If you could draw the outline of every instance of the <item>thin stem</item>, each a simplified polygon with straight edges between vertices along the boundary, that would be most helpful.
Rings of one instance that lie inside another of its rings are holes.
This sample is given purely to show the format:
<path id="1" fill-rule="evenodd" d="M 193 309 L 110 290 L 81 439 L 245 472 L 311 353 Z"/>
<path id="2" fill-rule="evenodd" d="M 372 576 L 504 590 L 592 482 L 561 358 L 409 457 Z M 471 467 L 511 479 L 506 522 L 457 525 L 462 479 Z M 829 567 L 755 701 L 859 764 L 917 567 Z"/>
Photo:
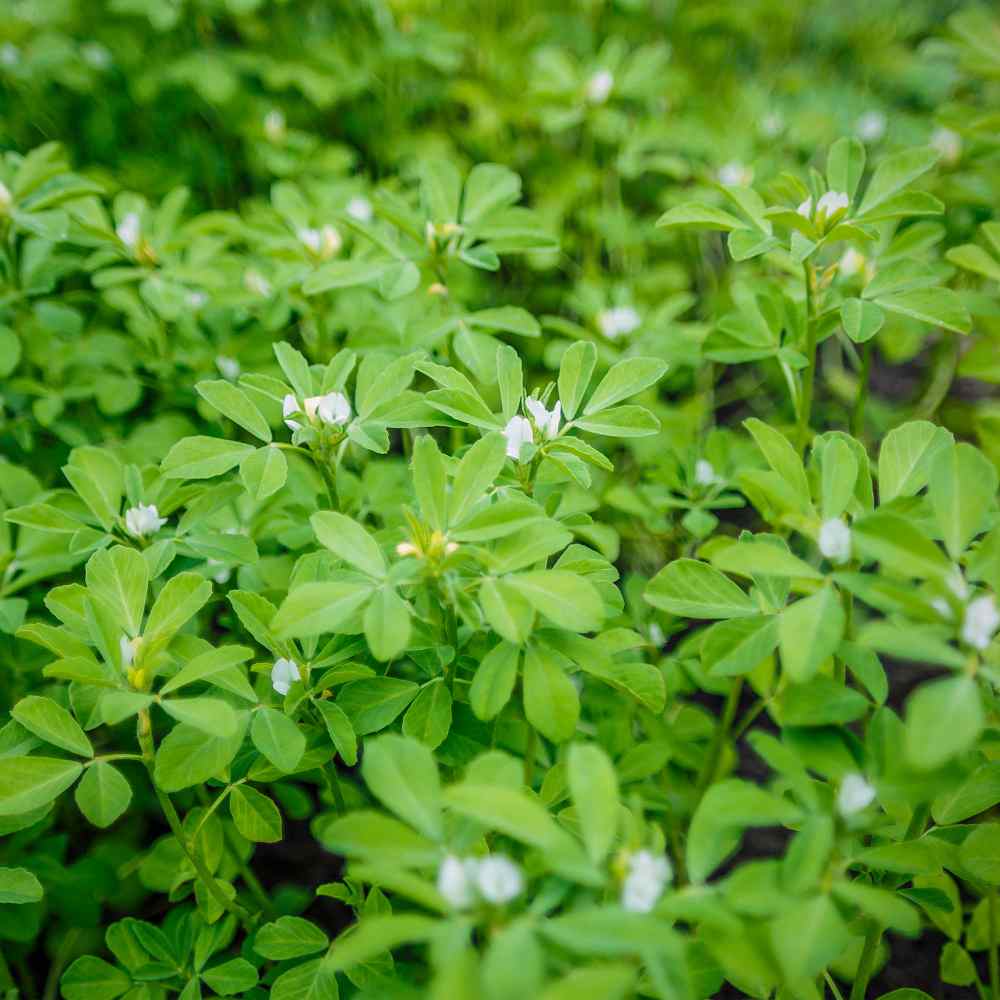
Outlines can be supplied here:
<path id="1" fill-rule="evenodd" d="M 865 409 L 869 393 L 869 385 L 873 351 L 874 337 L 865 342 L 862 348 L 862 364 L 859 376 L 859 383 L 858 390 L 851 416 L 851 434 L 856 438 L 860 438 L 864 428 Z"/>
<path id="2" fill-rule="evenodd" d="M 843 1000 L 842 994 L 828 971 L 824 971 L 824 978 L 835 999 L 836 1000 Z"/>
<path id="3" fill-rule="evenodd" d="M 321 773 L 326 783 L 328 790 L 334 798 L 335 804 L 339 813 L 343 815 L 347 810 L 339 778 L 336 767 L 336 760 L 333 756 L 326 767 L 321 768 Z"/>
<path id="4" fill-rule="evenodd" d="M 46 979 L 43 996 L 43 1000 L 56 1000 L 59 989 L 59 982 L 62 971 L 66 966 L 81 932 L 76 928 L 71 928 L 65 934 L 60 943 L 58 950 Z"/>
<path id="5" fill-rule="evenodd" d="M 316 463 L 322 475 L 328 498 L 329 505 L 332 510 L 339 510 L 340 506 L 335 473 L 330 464 L 328 457 L 322 457 L 316 456 Z"/>
<path id="6" fill-rule="evenodd" d="M 869 930 L 866 934 L 854 981 L 850 995 L 850 1000 L 864 1000 L 873 970 L 874 961 L 876 956 L 882 933 L 880 926 L 874 922 L 869 925 Z"/>
<path id="7" fill-rule="evenodd" d="M 537 734 L 534 728 L 530 723 L 525 723 L 528 727 L 528 733 L 525 746 L 523 766 L 524 770 L 524 785 L 530 789 L 533 785 L 533 778 L 537 741 Z"/>
<path id="8" fill-rule="evenodd" d="M 7 989 L 15 989 L 16 985 L 6 960 L 2 951 L 0 951 L 0 988 Z"/>
<path id="9" fill-rule="evenodd" d="M 807 365 L 802 376 L 802 388 L 797 425 L 797 440 L 799 451 L 804 452 L 808 441 L 814 393 L 817 339 L 817 325 L 815 319 L 815 306 L 814 295 L 815 273 L 814 266 L 807 261 L 804 265 L 806 317 L 806 351 Z"/>
<path id="10" fill-rule="evenodd" d="M 199 878 L 216 901 L 225 911 L 233 914 L 248 931 L 253 929 L 254 920 L 251 914 L 238 903 L 226 896 L 213 875 L 205 865 L 193 843 L 189 842 L 178 814 L 170 798 L 156 783 L 154 766 L 155 752 L 151 721 L 148 710 L 142 710 L 138 718 L 138 738 L 150 777 L 154 792 L 173 835 L 177 839 Z"/>
<path id="11" fill-rule="evenodd" d="M 722 717 L 714 733 L 702 771 L 699 777 L 695 802 L 699 801 L 714 779 L 721 759 L 722 751 L 732 726 L 737 711 L 742 690 L 742 678 L 738 678 L 733 682 L 727 695 Z"/>

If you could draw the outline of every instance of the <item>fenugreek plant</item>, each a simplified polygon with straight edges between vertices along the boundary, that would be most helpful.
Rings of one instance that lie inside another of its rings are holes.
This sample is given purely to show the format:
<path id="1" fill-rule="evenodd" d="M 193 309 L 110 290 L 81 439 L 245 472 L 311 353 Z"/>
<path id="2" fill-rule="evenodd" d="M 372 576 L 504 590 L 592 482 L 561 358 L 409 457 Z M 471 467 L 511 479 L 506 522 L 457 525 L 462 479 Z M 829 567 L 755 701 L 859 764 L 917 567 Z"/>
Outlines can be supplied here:
<path id="1" fill-rule="evenodd" d="M 998 294 L 1000 260 L 994 102 L 1000 77 L 1000 22 L 978 5 L 942 21 L 937 4 L 733 3 L 347 4 L 300 0 L 115 0 L 13 7 L 0 21 L 0 993 L 3 1000 L 266 1000 L 691 1000 L 743 996 L 767 1000 L 1000 1000 L 1000 576 Z"/>

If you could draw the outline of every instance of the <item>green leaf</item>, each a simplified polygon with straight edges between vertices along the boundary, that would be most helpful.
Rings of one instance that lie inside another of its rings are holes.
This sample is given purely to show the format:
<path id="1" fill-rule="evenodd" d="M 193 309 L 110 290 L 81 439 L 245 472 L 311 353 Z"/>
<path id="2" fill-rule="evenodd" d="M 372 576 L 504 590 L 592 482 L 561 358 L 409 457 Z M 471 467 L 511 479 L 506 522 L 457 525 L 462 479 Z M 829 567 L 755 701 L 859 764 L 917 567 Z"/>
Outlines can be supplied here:
<path id="1" fill-rule="evenodd" d="M 272 437 L 267 421 L 246 393 L 230 382 L 221 379 L 203 381 L 196 384 L 195 388 L 199 395 L 222 414 L 264 442 L 270 442 Z"/>
<path id="2" fill-rule="evenodd" d="M 270 798 L 248 785 L 240 785 L 233 788 L 230 793 L 229 800 L 230 812 L 237 829 L 243 837 L 253 842 L 276 843 L 281 841 L 283 834 L 283 827 L 281 813 Z"/>
<path id="3" fill-rule="evenodd" d="M 829 190 L 843 192 L 853 199 L 864 170 L 866 159 L 865 146 L 855 137 L 842 137 L 832 144 L 827 155 L 826 176 Z"/>
<path id="4" fill-rule="evenodd" d="M 125 777 L 112 765 L 103 761 L 96 761 L 87 768 L 82 779 L 75 789 L 75 800 L 81 812 L 93 825 L 103 829 L 110 826 L 125 813 L 132 799 L 132 789 Z"/>
<path id="5" fill-rule="evenodd" d="M 772 921 L 770 927 L 770 938 L 783 973 L 789 982 L 801 982 L 818 976 L 822 970 L 842 954 L 850 941 L 850 933 L 836 906 L 827 895 L 820 894 L 793 904 Z"/>
<path id="6" fill-rule="evenodd" d="M 269 1000 L 339 1000 L 339 989 L 335 970 L 330 967 L 324 959 L 315 959 L 296 966 L 282 973 L 272 984 L 269 995 Z"/>
<path id="7" fill-rule="evenodd" d="M 14 816 L 45 806 L 71 785 L 81 773 L 83 767 L 75 761 L 54 758 L 27 756 L 0 757 L 0 816 Z"/>
<path id="8" fill-rule="evenodd" d="M 941 792 L 934 800 L 932 808 L 932 815 L 937 825 L 947 825 L 959 823 L 986 811 L 1000 802 L 1000 762 L 990 761 L 979 766 L 962 782 Z"/>
<path id="9" fill-rule="evenodd" d="M 798 509 L 804 512 L 811 508 L 809 484 L 801 458 L 786 437 L 780 432 L 755 418 L 744 420 L 744 426 L 748 429 L 771 468 L 787 484 L 797 501 Z"/>
<path id="10" fill-rule="evenodd" d="M 283 960 L 305 956 L 327 948 L 329 943 L 326 933 L 309 920 L 294 916 L 281 916 L 276 921 L 264 925 L 256 934 L 253 946 L 255 951 L 265 958 L 272 960 Z"/>
<path id="11" fill-rule="evenodd" d="M 403 734 L 419 741 L 431 749 L 437 748 L 448 736 L 452 723 L 452 694 L 442 679 L 438 678 L 425 685 L 410 706 L 403 719 Z"/>
<path id="12" fill-rule="evenodd" d="M 945 288 L 915 289 L 879 296 L 876 302 L 881 308 L 889 311 L 961 334 L 969 333 L 971 326 L 970 314 L 957 293 Z"/>
<path id="13" fill-rule="evenodd" d="M 408 914 L 368 917 L 337 938 L 323 962 L 332 970 L 342 970 L 370 960 L 401 945 L 425 941 L 431 937 L 438 926 L 438 921 L 429 917 Z"/>
<path id="14" fill-rule="evenodd" d="M 277 493 L 286 483 L 288 471 L 287 461 L 283 451 L 276 447 L 266 446 L 255 450 L 244 457 L 240 464 L 240 477 L 248 494 L 253 501 L 260 502 Z"/>
<path id="15" fill-rule="evenodd" d="M 105 530 L 111 530 L 116 522 L 123 490 L 123 469 L 117 457 L 107 450 L 95 447 L 86 446 L 72 450 L 68 464 L 62 468 L 64 474 Z"/>
<path id="16" fill-rule="evenodd" d="M 711 565 L 687 558 L 668 563 L 647 585 L 644 595 L 647 602 L 676 616 L 699 619 L 723 619 L 756 616 L 759 611 L 753 600 L 734 583 Z"/>
<path id="17" fill-rule="evenodd" d="M 314 703 L 322 716 L 326 728 L 332 742 L 338 753 L 348 766 L 353 766 L 357 760 L 357 738 L 350 720 L 340 706 L 333 702 L 325 700 L 318 700 Z"/>
<path id="18" fill-rule="evenodd" d="M 985 822 L 974 825 L 972 831 L 961 844 L 958 853 L 959 862 L 974 878 L 993 886 L 1000 884 L 1000 823 L 992 822 Z"/>
<path id="19" fill-rule="evenodd" d="M 423 515 L 434 530 L 445 531 L 449 523 L 448 504 L 447 476 L 442 456 L 435 440 L 429 433 L 419 436 L 414 445 L 411 467 L 415 492 Z"/>
<path id="20" fill-rule="evenodd" d="M 907 759 L 915 767 L 924 771 L 936 768 L 974 745 L 985 723 L 984 711 L 976 683 L 972 678 L 960 676 L 931 681 L 922 685 L 909 697 L 906 706 L 905 729 L 905 743 Z"/>
<path id="21" fill-rule="evenodd" d="M 521 790 L 493 785 L 464 782 L 448 788 L 444 794 L 446 804 L 454 811 L 480 824 L 488 829 L 495 830 L 517 841 L 543 850 L 557 848 L 566 842 L 567 837 L 547 811 L 538 801 Z"/>
<path id="22" fill-rule="evenodd" d="M 712 554 L 712 564 L 725 572 L 748 577 L 767 576 L 812 579 L 822 579 L 822 574 L 812 566 L 795 556 L 785 547 L 755 540 L 748 540 L 721 547 Z"/>
<path id="23" fill-rule="evenodd" d="M 690 202 L 675 207 L 663 214 L 657 221 L 657 227 L 679 227 L 727 231 L 748 228 L 745 222 L 730 213 L 716 207 L 700 202 Z"/>
<path id="24" fill-rule="evenodd" d="M 350 565 L 376 578 L 384 577 L 386 570 L 386 563 L 380 548 L 370 534 L 359 524 L 351 518 L 338 512 L 322 511 L 311 516 L 310 523 L 320 543 Z"/>
<path id="25" fill-rule="evenodd" d="M 43 896 L 43 889 L 41 884 L 33 873 L 24 868 L 14 868 L 0 867 L 0 904 L 21 904 L 39 902 Z"/>
<path id="26" fill-rule="evenodd" d="M 273 344 L 273 350 L 276 358 L 285 376 L 297 395 L 302 400 L 313 395 L 313 382 L 307 359 L 297 350 L 288 343 L 283 341 Z M 306 294 L 310 293 L 303 283 Z"/>
<path id="27" fill-rule="evenodd" d="M 435 389 L 426 394 L 427 402 L 436 409 L 464 423 L 484 429 L 488 431 L 501 429 L 499 418 L 495 416 L 478 396 L 458 389 Z"/>
<path id="28" fill-rule="evenodd" d="M 702 666 L 713 676 L 735 676 L 750 673 L 777 648 L 779 639 L 778 616 L 760 616 L 722 621 L 712 626 L 704 633 L 700 650 Z"/>
<path id="29" fill-rule="evenodd" d="M 160 701 L 161 708 L 174 719 L 210 734 L 225 738 L 232 736 L 236 732 L 237 724 L 236 715 L 231 707 L 225 702 L 217 698 L 201 697 L 191 698 L 164 699 Z"/>
<path id="30" fill-rule="evenodd" d="M 94 956 L 84 956 L 77 959 L 66 969 L 60 980 L 61 993 L 65 1000 L 114 1000 L 132 987 L 132 979 L 127 973 Z"/>
<path id="31" fill-rule="evenodd" d="M 81 727 L 69 712 L 50 698 L 33 695 L 24 698 L 14 706 L 11 715 L 23 727 L 41 739 L 64 750 L 87 757 L 93 757 L 94 753 L 91 743 Z"/>
<path id="32" fill-rule="evenodd" d="M 376 677 L 345 684 L 338 696 L 337 703 L 348 717 L 357 735 L 361 736 L 384 729 L 402 712 L 417 695 L 420 689 L 416 683 L 404 679 L 388 677 Z"/>
<path id="33" fill-rule="evenodd" d="M 244 646 L 226 646 L 218 649 L 210 649 L 198 655 L 191 660 L 176 674 L 166 682 L 160 690 L 161 695 L 166 695 L 194 683 L 201 682 L 213 684 L 243 696 L 252 701 L 256 701 L 256 697 L 242 673 L 235 668 L 253 656 L 253 650 Z"/>
<path id="34" fill-rule="evenodd" d="M 930 466 L 928 496 L 946 548 L 952 559 L 957 560 L 974 537 L 987 526 L 989 512 L 995 507 L 998 484 L 998 474 L 995 466 L 985 455 L 972 445 L 963 442 L 939 450 Z"/>
<path id="35" fill-rule="evenodd" d="M 554 742 L 563 742 L 571 738 L 575 733 L 580 711 L 579 695 L 562 666 L 547 649 L 532 643 L 526 650 L 523 669 L 524 709 L 529 723 L 543 735 Z"/>
<path id="36" fill-rule="evenodd" d="M 255 747 L 279 770 L 290 773 L 296 769 L 306 749 L 306 739 L 295 723 L 282 712 L 264 707 L 255 712 L 251 728 L 251 737 Z"/>
<path id="37" fill-rule="evenodd" d="M 368 742 L 362 764 L 362 775 L 371 793 L 385 806 L 432 840 L 440 840 L 443 832 L 441 813 L 441 790 L 436 763 L 430 749 L 422 743 L 410 738 L 388 733 Z"/>
<path id="38" fill-rule="evenodd" d="M 255 967 L 244 958 L 236 958 L 214 966 L 201 972 L 201 976 L 204 982 L 219 995 L 230 996 L 253 988 L 258 982 L 258 973 Z"/>
<path id="39" fill-rule="evenodd" d="M 94 553 L 86 564 L 86 586 L 107 605 L 127 635 L 133 637 L 140 634 L 149 580 L 149 573 L 146 562 L 137 550 L 120 546 Z"/>
<path id="40" fill-rule="evenodd" d="M 620 807 L 618 793 L 618 780 L 613 764 L 604 751 L 595 744 L 574 743 L 570 746 L 567 758 L 567 780 L 579 821 L 585 846 L 592 863 L 602 864 L 613 846 L 618 830 Z"/>
<path id="41" fill-rule="evenodd" d="M 364 631 L 371 651 L 375 658 L 383 662 L 393 660 L 406 650 L 410 640 L 411 626 L 409 606 L 391 586 L 384 586 L 375 590 L 365 612 L 364 619 Z"/>
<path id="42" fill-rule="evenodd" d="M 568 348 L 561 359 L 558 378 L 559 397 L 565 419 L 572 420 L 576 414 L 589 386 L 596 363 L 597 353 L 595 346 L 587 341 L 578 341 Z"/>
<path id="43" fill-rule="evenodd" d="M 490 432 L 470 447 L 460 462 L 453 481 L 449 502 L 450 510 L 448 521 L 459 524 L 468 511 L 486 495 L 486 491 L 493 485 L 506 460 L 506 445 L 504 435 Z"/>
<path id="44" fill-rule="evenodd" d="M 859 552 L 867 558 L 878 561 L 884 569 L 895 575 L 921 579 L 946 577 L 951 571 L 951 563 L 942 551 L 910 521 L 896 515 L 879 511 L 856 520 L 852 527 L 852 539 Z"/>
<path id="45" fill-rule="evenodd" d="M 499 714 L 509 701 L 516 681 L 520 654 L 520 646 L 510 642 L 500 642 L 484 656 L 475 673 L 469 692 L 469 702 L 476 716 L 483 720 L 489 720 Z"/>
<path id="46" fill-rule="evenodd" d="M 245 724 L 241 720 L 235 734 L 229 737 L 212 736 L 194 727 L 181 723 L 175 726 L 162 741 L 156 753 L 154 780 L 161 789 L 168 792 L 174 792 L 203 783 L 222 774 L 232 761 L 241 745 L 245 734 Z"/>
<path id="47" fill-rule="evenodd" d="M 815 676 L 823 662 L 835 652 L 843 636 L 846 619 L 840 596 L 833 587 L 827 586 L 816 593 L 789 606 L 779 616 L 779 645 L 782 667 L 793 681 L 801 683 Z"/>
<path id="48" fill-rule="evenodd" d="M 594 631 L 599 628 L 604 618 L 604 608 L 599 594 L 592 584 L 582 577 L 568 571 L 554 569 L 533 571 L 505 577 L 503 582 L 512 588 L 523 597 L 540 613 L 562 628 L 580 632 Z"/>
<path id="49" fill-rule="evenodd" d="M 856 343 L 864 343 L 876 335 L 883 325 L 885 318 L 883 310 L 875 303 L 857 298 L 849 298 L 841 305 L 840 312 L 841 322 L 849 338 Z"/>
<path id="50" fill-rule="evenodd" d="M 656 417 L 643 407 L 636 405 L 625 405 L 602 410 L 599 414 L 576 418 L 574 425 L 579 428 L 602 436 L 627 438 L 648 436 L 657 433 L 660 429 L 660 424 Z"/>
<path id="51" fill-rule="evenodd" d="M 173 446 L 162 461 L 161 468 L 164 476 L 169 479 L 201 479 L 219 476 L 240 464 L 246 457 L 255 451 L 254 446 L 245 443 L 201 436 L 183 438 Z"/>
<path id="52" fill-rule="evenodd" d="M 503 638 L 511 643 L 521 644 L 526 641 L 532 630 L 535 614 L 532 604 L 524 597 L 505 579 L 483 578 L 479 591 L 479 598 L 483 612 L 492 628 Z"/>
<path id="53" fill-rule="evenodd" d="M 946 447 L 952 439 L 948 431 L 927 421 L 911 421 L 891 430 L 884 438 L 879 452 L 878 473 L 880 500 L 884 504 L 899 496 L 913 496 L 927 484 L 931 467 L 939 450 Z"/>
<path id="54" fill-rule="evenodd" d="M 940 156 L 936 151 L 928 147 L 907 150 L 887 156 L 879 163 L 867 188 L 857 215 L 861 219 L 896 193 L 933 167 Z"/>
<path id="55" fill-rule="evenodd" d="M 164 646 L 208 601 L 212 593 L 212 584 L 195 572 L 185 572 L 171 578 L 164 586 L 153 605 L 147 620 L 144 639 L 150 647 Z"/>
<path id="56" fill-rule="evenodd" d="M 667 364 L 658 358 L 640 357 L 631 357 L 614 364 L 597 386 L 585 406 L 583 413 L 588 416 L 598 413 L 631 396 L 635 395 L 659 381 L 668 368 Z"/>
<path id="57" fill-rule="evenodd" d="M 372 588 L 366 584 L 350 582 L 322 582 L 302 584 L 290 593 L 280 607 L 271 624 L 273 631 L 281 638 L 298 638 L 335 632 L 349 620 L 371 596 Z"/>

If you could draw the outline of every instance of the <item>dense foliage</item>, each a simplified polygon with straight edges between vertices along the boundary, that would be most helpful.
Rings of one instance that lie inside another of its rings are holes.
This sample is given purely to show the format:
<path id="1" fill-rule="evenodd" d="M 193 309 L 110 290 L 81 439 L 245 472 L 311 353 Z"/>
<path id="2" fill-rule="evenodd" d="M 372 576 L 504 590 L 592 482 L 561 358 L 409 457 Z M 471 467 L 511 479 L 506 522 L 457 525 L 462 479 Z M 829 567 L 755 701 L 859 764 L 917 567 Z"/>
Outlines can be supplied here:
<path id="1" fill-rule="evenodd" d="M 1000 996 L 1000 508 L 1000 409 L 990 391 L 1000 380 L 1000 176 L 995 99 L 1000 93 L 1000 21 L 985 7 L 918 1 L 592 0 L 439 5 L 421 0 L 9 0 L 0 13 L 0 996 L 30 1000 L 188 1000 L 215 995 L 278 1000 L 696 1000 L 720 995 L 794 1000 Z"/>

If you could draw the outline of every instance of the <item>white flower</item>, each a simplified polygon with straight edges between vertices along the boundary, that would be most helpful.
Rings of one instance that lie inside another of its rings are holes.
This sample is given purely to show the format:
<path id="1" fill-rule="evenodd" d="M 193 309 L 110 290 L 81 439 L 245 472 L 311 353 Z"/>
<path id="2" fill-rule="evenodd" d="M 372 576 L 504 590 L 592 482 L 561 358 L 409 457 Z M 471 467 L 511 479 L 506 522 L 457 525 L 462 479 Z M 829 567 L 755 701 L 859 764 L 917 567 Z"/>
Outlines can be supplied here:
<path id="1" fill-rule="evenodd" d="M 614 76 L 608 69 L 601 69 L 593 74 L 586 83 L 586 99 L 593 104 L 603 104 L 609 97 L 614 85 Z"/>
<path id="2" fill-rule="evenodd" d="M 846 210 L 849 205 L 849 197 L 845 192 L 828 191 L 819 198 L 816 207 L 817 214 L 823 213 L 827 216 L 831 216 L 841 210 Z"/>
<path id="3" fill-rule="evenodd" d="M 273 665 L 270 675 L 272 687 L 275 692 L 283 696 L 287 695 L 293 683 L 302 679 L 298 665 L 292 660 L 285 658 L 278 658 Z"/>
<path id="4" fill-rule="evenodd" d="M 784 121 L 782 115 L 777 112 L 769 112 L 762 120 L 760 126 L 760 130 L 763 136 L 767 138 L 774 138 L 779 135 L 784 128 Z"/>
<path id="5" fill-rule="evenodd" d="M 663 646 L 666 641 L 666 637 L 661 627 L 658 623 L 654 622 L 648 626 L 648 635 L 651 643 L 658 648 Z"/>
<path id="6" fill-rule="evenodd" d="M 461 859 L 451 854 L 444 858 L 439 867 L 437 877 L 437 889 L 449 906 L 456 910 L 464 910 L 473 905 L 476 899 L 475 880 L 478 863 L 473 859 Z"/>
<path id="7" fill-rule="evenodd" d="M 285 425 L 294 431 L 299 429 L 301 425 L 297 420 L 288 419 L 293 415 L 301 412 L 299 404 L 296 398 L 293 394 L 287 394 L 283 397 L 282 408 L 282 413 Z"/>
<path id="8" fill-rule="evenodd" d="M 128 212 L 116 227 L 116 234 L 123 244 L 133 250 L 138 244 L 141 234 L 141 223 L 140 216 L 135 212 Z"/>
<path id="9" fill-rule="evenodd" d="M 856 126 L 857 135 L 865 142 L 876 142 L 884 136 L 887 124 L 886 116 L 881 111 L 868 111 L 861 115 L 857 121 Z"/>
<path id="10" fill-rule="evenodd" d="M 552 410 L 547 410 L 540 400 L 533 398 L 527 398 L 524 403 L 534 421 L 537 429 L 546 439 L 552 439 L 558 435 L 561 416 L 561 403 L 557 401 Z"/>
<path id="11" fill-rule="evenodd" d="M 475 879 L 479 894 L 487 902 L 497 905 L 502 905 L 516 898 L 523 891 L 523 878 L 520 868 L 507 858 L 501 855 L 494 855 L 485 858 L 478 862 L 475 872 Z"/>
<path id="12" fill-rule="evenodd" d="M 637 311 L 632 306 L 619 306 L 603 310 L 597 314 L 597 324 L 603 335 L 609 339 L 613 340 L 622 335 L 630 333 L 640 325 L 641 319 Z"/>
<path id="13" fill-rule="evenodd" d="M 119 642 L 121 664 L 123 668 L 129 668 L 133 663 L 142 641 L 140 635 L 130 640 L 127 635 L 121 634 Z"/>
<path id="14" fill-rule="evenodd" d="M 310 419 L 319 419 L 323 424 L 342 426 L 350 421 L 352 413 L 350 404 L 346 396 L 339 392 L 331 392 L 324 395 L 307 398 L 304 402 L 305 412 Z"/>
<path id="15" fill-rule="evenodd" d="M 964 601 L 969 597 L 969 588 L 960 568 L 954 565 L 951 572 L 945 581 L 947 586 L 958 599 Z"/>
<path id="16" fill-rule="evenodd" d="M 6 42 L 0 45 L 0 65 L 7 67 L 13 67 L 19 63 L 21 56 L 20 50 L 14 43 Z"/>
<path id="17" fill-rule="evenodd" d="M 960 159 L 962 151 L 962 140 L 960 135 L 953 130 L 945 127 L 939 127 L 931 134 L 930 145 L 940 153 L 946 164 L 953 165 Z"/>
<path id="18" fill-rule="evenodd" d="M 99 70 L 105 70 L 111 65 L 112 59 L 111 53 L 105 46 L 95 40 L 84 44 L 81 48 L 81 54 L 85 62 L 93 68 Z"/>
<path id="19" fill-rule="evenodd" d="M 366 223 L 371 221 L 373 217 L 373 208 L 371 202 L 366 198 L 362 196 L 355 196 L 350 199 L 347 204 L 345 210 L 347 215 L 359 222 Z"/>
<path id="20" fill-rule="evenodd" d="M 805 199 L 796 209 L 797 214 L 805 218 L 810 219 L 812 216 L 813 204 L 811 196 Z"/>
<path id="21" fill-rule="evenodd" d="M 695 465 L 694 481 L 697 485 L 704 486 L 710 486 L 718 482 L 718 478 L 712 465 L 707 459 L 698 459 Z"/>
<path id="22" fill-rule="evenodd" d="M 747 186 L 753 181 L 753 171 L 745 165 L 736 161 L 732 161 L 719 168 L 717 175 L 718 182 L 725 186 Z"/>
<path id="23" fill-rule="evenodd" d="M 399 557 L 407 557 L 416 556 L 419 551 L 415 545 L 409 541 L 405 541 L 397 544 L 395 551 Z"/>
<path id="24" fill-rule="evenodd" d="M 837 797 L 836 806 L 840 815 L 846 818 L 854 815 L 863 810 L 875 800 L 877 790 L 859 773 L 850 773 L 843 778 Z"/>
<path id="25" fill-rule="evenodd" d="M 843 254 L 839 262 L 838 267 L 839 273 L 846 278 L 852 277 L 860 273 L 864 269 L 866 262 L 866 257 L 853 247 L 849 247 Z"/>
<path id="26" fill-rule="evenodd" d="M 191 309 L 198 310 L 205 306 L 208 302 L 208 295 L 204 292 L 200 290 L 193 290 L 188 293 L 186 297 L 186 303 Z"/>
<path id="27" fill-rule="evenodd" d="M 0 183 L 0 213 L 6 214 L 13 202 L 13 198 L 9 189 L 1 180 Z"/>
<path id="28" fill-rule="evenodd" d="M 227 566 L 222 561 L 210 558 L 205 561 L 210 570 L 213 580 L 220 585 L 225 584 L 230 579 L 232 574 L 231 569 Z"/>
<path id="29" fill-rule="evenodd" d="M 328 224 L 318 228 L 300 228 L 296 234 L 301 243 L 313 254 L 326 259 L 340 251 L 342 245 L 342 239 L 336 228 Z"/>
<path id="30" fill-rule="evenodd" d="M 659 899 L 667 882 L 672 878 L 672 866 L 666 857 L 644 850 L 630 855 L 626 877 L 622 885 L 621 904 L 627 911 L 644 913 L 650 911 Z"/>
<path id="31" fill-rule="evenodd" d="M 125 513 L 125 523 L 127 532 L 135 537 L 142 537 L 156 533 L 168 520 L 160 517 L 156 505 L 146 505 L 140 504 L 130 508 Z"/>
<path id="32" fill-rule="evenodd" d="M 264 120 L 264 132 L 269 141 L 276 143 L 280 142 L 285 138 L 286 130 L 286 120 L 284 115 L 279 109 L 273 109 L 266 114 Z"/>
<path id="33" fill-rule="evenodd" d="M 254 294 L 262 297 L 269 298 L 273 292 L 273 287 L 266 277 L 253 268 L 245 272 L 244 277 L 244 285 L 247 290 Z"/>
<path id="34" fill-rule="evenodd" d="M 818 539 L 818 544 L 821 554 L 833 563 L 842 564 L 848 562 L 851 556 L 852 541 L 850 528 L 842 518 L 831 518 L 823 522 L 820 528 Z"/>
<path id="35" fill-rule="evenodd" d="M 524 417 L 515 414 L 507 423 L 503 432 L 507 442 L 506 454 L 516 461 L 520 460 L 521 447 L 525 444 L 533 443 L 533 433 L 531 423 Z"/>
<path id="36" fill-rule="evenodd" d="M 994 634 L 1000 626 L 1000 612 L 997 608 L 993 595 L 983 595 L 970 602 L 966 608 L 962 626 L 961 635 L 963 641 L 975 649 L 984 650 L 989 646 Z"/>
<path id="37" fill-rule="evenodd" d="M 241 366 L 237 360 L 229 356 L 219 355 L 215 360 L 216 365 L 220 373 L 227 379 L 234 381 L 241 375 Z"/>

